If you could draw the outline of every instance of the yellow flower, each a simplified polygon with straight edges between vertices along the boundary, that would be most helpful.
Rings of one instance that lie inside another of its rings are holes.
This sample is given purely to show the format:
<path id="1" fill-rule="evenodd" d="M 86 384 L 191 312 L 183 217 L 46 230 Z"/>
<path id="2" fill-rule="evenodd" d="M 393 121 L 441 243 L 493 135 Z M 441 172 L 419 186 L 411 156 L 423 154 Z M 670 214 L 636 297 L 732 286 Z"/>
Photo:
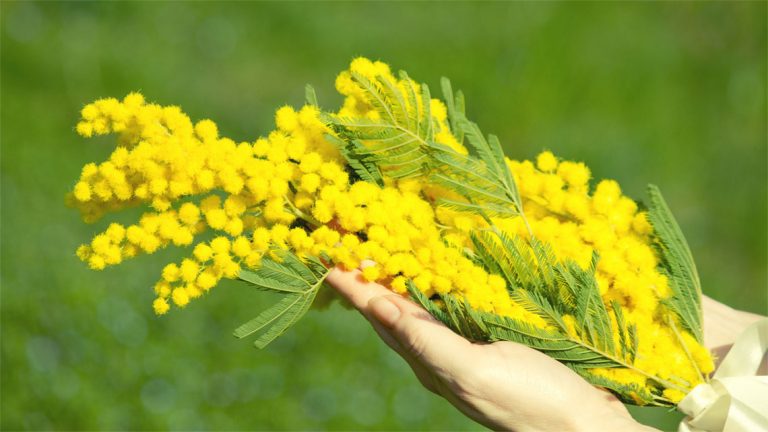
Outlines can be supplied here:
<path id="1" fill-rule="evenodd" d="M 230 250 L 231 244 L 229 239 L 223 236 L 220 236 L 213 239 L 210 244 L 213 251 L 217 254 L 228 254 Z"/>
<path id="2" fill-rule="evenodd" d="M 206 221 L 209 226 L 214 229 L 220 230 L 224 228 L 227 223 L 228 219 L 224 210 L 219 208 L 215 208 L 205 212 Z"/>
<path id="3" fill-rule="evenodd" d="M 251 250 L 251 243 L 247 238 L 243 237 L 237 237 L 232 244 L 232 250 L 235 255 L 239 257 L 245 257 L 250 254 Z"/>
<path id="4" fill-rule="evenodd" d="M 376 281 L 380 276 L 380 271 L 379 267 L 374 265 L 375 266 L 369 266 L 364 268 L 362 271 L 363 278 L 368 281 Z"/>
<path id="5" fill-rule="evenodd" d="M 313 173 L 309 173 L 301 176 L 301 189 L 309 193 L 313 193 L 317 190 L 320 185 L 320 178 L 317 174 Z"/>
<path id="6" fill-rule="evenodd" d="M 392 287 L 393 291 L 399 294 L 403 294 L 407 292 L 407 286 L 406 284 L 407 280 L 406 278 L 402 276 L 397 276 L 399 277 L 394 278 L 391 284 L 391 289 Z"/>
<path id="7" fill-rule="evenodd" d="M 544 151 L 537 156 L 536 164 L 539 170 L 547 172 L 551 172 L 557 169 L 558 162 L 554 155 L 549 151 Z"/>
<path id="8" fill-rule="evenodd" d="M 189 302 L 189 296 L 185 288 L 177 288 L 172 291 L 172 299 L 174 303 L 179 307 L 185 307 Z"/>
<path id="9" fill-rule="evenodd" d="M 191 203 L 185 203 L 180 207 L 179 212 L 179 219 L 184 223 L 188 225 L 195 225 L 199 220 L 200 214 L 200 210 L 195 204 Z"/>
<path id="10" fill-rule="evenodd" d="M 199 270 L 199 264 L 191 259 L 184 259 L 181 264 L 179 272 L 182 279 L 187 282 L 193 282 L 197 277 Z"/>
<path id="11" fill-rule="evenodd" d="M 90 201 L 92 195 L 90 185 L 86 182 L 82 181 L 77 183 L 74 189 L 74 194 L 77 199 L 82 202 L 86 202 Z"/>
<path id="12" fill-rule="evenodd" d="M 211 259 L 212 255 L 213 255 L 213 251 L 211 247 L 204 243 L 198 243 L 193 250 L 193 254 L 199 262 L 205 262 Z"/>
<path id="13" fill-rule="evenodd" d="M 164 314 L 168 311 L 170 307 L 167 301 L 163 298 L 156 298 L 153 302 L 153 308 L 156 314 L 158 315 L 162 315 Z"/>
<path id="14" fill-rule="evenodd" d="M 285 132 L 291 132 L 295 130 L 298 126 L 298 119 L 297 114 L 293 108 L 289 106 L 283 106 L 277 110 L 276 115 L 276 124 L 279 129 Z"/>
<path id="15" fill-rule="evenodd" d="M 271 234 L 269 229 L 263 227 L 259 227 L 254 231 L 252 236 L 254 248 L 262 251 L 267 249 L 271 240 Z"/>
<path id="16" fill-rule="evenodd" d="M 218 283 L 218 279 L 215 274 L 211 271 L 207 269 L 201 273 L 198 277 L 196 281 L 197 286 L 207 291 L 213 287 Z"/>
<path id="17" fill-rule="evenodd" d="M 173 263 L 167 265 L 163 268 L 162 275 L 163 279 L 168 282 L 174 282 L 178 280 L 180 276 L 180 271 L 177 265 Z"/>
<path id="18" fill-rule="evenodd" d="M 314 152 L 306 154 L 301 158 L 299 166 L 300 170 L 304 173 L 311 173 L 315 172 L 319 169 L 322 162 L 322 158 L 319 153 Z"/>

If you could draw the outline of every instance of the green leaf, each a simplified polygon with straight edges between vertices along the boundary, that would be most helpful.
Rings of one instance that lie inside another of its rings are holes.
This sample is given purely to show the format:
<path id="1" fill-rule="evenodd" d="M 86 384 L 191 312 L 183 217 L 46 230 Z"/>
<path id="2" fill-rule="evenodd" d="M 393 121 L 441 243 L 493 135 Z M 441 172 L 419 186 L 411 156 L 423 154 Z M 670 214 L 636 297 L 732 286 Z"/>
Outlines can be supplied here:
<path id="1" fill-rule="evenodd" d="M 315 298 L 318 290 L 312 290 L 309 294 L 298 296 L 288 309 L 285 309 L 284 312 L 274 324 L 267 327 L 257 338 L 254 342 L 255 347 L 262 349 L 278 337 L 305 315 Z"/>
<path id="2" fill-rule="evenodd" d="M 420 123 L 425 120 L 421 116 L 421 112 L 417 109 L 418 105 L 418 98 L 415 86 L 415 82 L 411 79 L 405 71 L 399 71 L 399 78 L 404 83 L 405 91 L 405 97 L 409 106 L 409 130 L 416 131 L 420 129 Z"/>
<path id="3" fill-rule="evenodd" d="M 407 288 L 412 299 L 415 301 L 437 319 L 444 323 L 450 317 L 438 306 L 416 287 L 412 280 L 409 279 L 406 283 Z"/>
<path id="4" fill-rule="evenodd" d="M 345 156 L 354 170 L 362 178 L 376 178 L 385 175 L 392 178 L 405 178 L 423 175 L 431 168 L 427 160 L 427 155 L 434 150 L 430 145 L 434 133 L 433 120 L 430 112 L 429 91 L 426 85 L 421 85 L 419 95 L 416 91 L 416 86 L 403 72 L 400 77 L 404 80 L 401 86 L 384 76 L 378 76 L 373 80 L 354 72 L 350 75 L 360 87 L 367 103 L 380 115 L 377 120 L 361 118 L 348 118 L 327 114 L 323 118 L 340 140 L 332 140 Z"/>
<path id="5" fill-rule="evenodd" d="M 528 311 L 535 314 L 544 320 L 548 324 L 558 329 L 562 332 L 566 332 L 566 326 L 562 318 L 563 314 L 557 307 L 549 302 L 544 296 L 537 292 L 524 289 L 518 289 L 513 291 L 510 295 L 513 300 Z"/>
<path id="6" fill-rule="evenodd" d="M 412 123 L 413 118 L 410 116 L 408 106 L 404 95 L 393 81 L 380 76 L 376 78 L 381 85 L 380 88 L 385 98 L 391 105 L 395 123 L 406 128 L 412 128 L 415 126 Z"/>
<path id="7" fill-rule="evenodd" d="M 655 245 L 662 260 L 661 270 L 667 274 L 672 292 L 672 296 L 664 302 L 667 307 L 679 316 L 682 326 L 692 334 L 699 343 L 703 342 L 702 325 L 701 298 L 702 293 L 699 276 L 689 247 L 681 230 L 664 199 L 659 189 L 654 185 L 648 185 L 649 203 L 648 218 L 654 229 Z"/>
<path id="8" fill-rule="evenodd" d="M 431 113 L 431 95 L 428 87 L 425 83 L 421 83 L 421 100 L 422 109 L 421 107 L 422 114 L 421 118 L 424 119 L 419 126 L 419 135 L 423 138 L 425 142 L 430 142 L 434 140 L 434 128 L 433 119 Z"/>
<path id="9" fill-rule="evenodd" d="M 573 369 L 593 385 L 611 390 L 624 403 L 636 405 L 640 402 L 644 405 L 666 407 L 674 407 L 676 404 L 672 401 L 656 395 L 649 391 L 647 387 L 638 385 L 634 383 L 628 384 L 616 382 L 603 376 L 596 375 L 588 369 L 582 369 L 574 366 Z"/>
<path id="10" fill-rule="evenodd" d="M 259 348 L 263 348 L 297 322 L 307 311 L 313 302 L 329 271 L 317 257 L 308 257 L 303 260 L 290 251 L 279 249 L 272 249 L 270 253 L 274 255 L 276 259 L 266 256 L 262 259 L 260 267 L 255 271 L 241 270 L 238 277 L 259 289 L 271 291 L 280 294 L 278 302 L 234 331 L 234 336 L 241 338 L 249 336 L 255 333 L 259 333 L 254 344 Z"/>
<path id="11" fill-rule="evenodd" d="M 594 272 L 584 271 L 574 261 L 567 261 L 566 263 L 557 265 L 555 269 L 558 276 L 574 295 L 576 303 L 575 316 L 576 321 L 584 331 L 582 335 L 589 343 L 598 349 L 611 354 L 615 353 L 615 345 L 610 318 L 600 295 L 594 276 Z"/>
<path id="12" fill-rule="evenodd" d="M 364 149 L 361 149 L 361 144 L 356 140 L 349 142 L 344 141 L 335 136 L 327 133 L 325 136 L 328 141 L 335 144 L 345 158 L 349 167 L 351 168 L 358 179 L 376 184 L 382 187 L 384 184 L 381 172 L 376 164 L 366 160 L 364 156 Z"/>
<path id="13" fill-rule="evenodd" d="M 459 115 L 457 112 L 452 86 L 449 79 L 445 77 L 441 77 L 441 87 L 448 114 L 448 118 L 452 132 L 455 134 L 459 129 Z"/>
<path id="14" fill-rule="evenodd" d="M 478 215 L 503 216 L 513 216 L 517 213 L 510 213 L 510 208 L 491 203 L 476 204 L 471 202 L 461 201 L 445 198 L 438 198 L 436 202 L 441 207 Z"/>
<path id="15" fill-rule="evenodd" d="M 503 238 L 492 233 L 480 231 L 473 231 L 470 234 L 476 256 L 476 261 L 491 273 L 502 276 L 508 284 L 508 289 L 513 290 L 519 287 L 531 287 L 533 276 L 528 274 L 530 267 L 519 262 L 520 257 L 515 255 L 511 249 L 505 246 Z"/>
<path id="16" fill-rule="evenodd" d="M 443 96 L 447 109 L 449 122 L 452 132 L 460 144 L 463 144 L 464 140 L 464 133 L 460 125 L 461 119 L 465 116 L 463 94 L 459 91 L 454 95 L 453 89 L 449 79 L 445 77 L 441 77 L 441 85 Z"/>
<path id="17" fill-rule="evenodd" d="M 306 84 L 305 89 L 305 99 L 307 104 L 315 106 L 319 106 L 316 93 L 314 87 L 309 84 Z"/>
<path id="18" fill-rule="evenodd" d="M 306 285 L 299 286 L 291 285 L 290 282 L 286 283 L 285 279 L 277 279 L 275 274 L 265 277 L 264 273 L 255 272 L 242 269 L 239 274 L 238 278 L 253 285 L 257 288 L 268 291 L 275 291 L 289 293 L 303 293 L 306 289 Z"/>
<path id="19" fill-rule="evenodd" d="M 465 106 L 465 100 L 463 92 L 461 90 L 457 90 L 455 98 L 455 111 L 458 116 L 465 116 L 466 109 Z M 462 145 L 464 141 L 464 132 L 460 127 L 459 130 L 454 132 L 454 134 L 457 138 Z"/>
<path id="20" fill-rule="evenodd" d="M 538 350 L 563 363 L 567 366 L 576 365 L 583 368 L 610 367 L 617 367 L 622 365 L 613 358 L 570 336 L 555 330 L 542 329 L 522 321 L 480 312 L 491 332 L 492 340 L 504 340 L 518 342 Z"/>
<path id="21" fill-rule="evenodd" d="M 278 302 L 267 309 L 251 320 L 235 329 L 233 333 L 235 337 L 240 338 L 246 337 L 274 323 L 278 320 L 288 311 L 296 305 L 304 296 L 300 294 L 289 294 L 283 296 Z"/>

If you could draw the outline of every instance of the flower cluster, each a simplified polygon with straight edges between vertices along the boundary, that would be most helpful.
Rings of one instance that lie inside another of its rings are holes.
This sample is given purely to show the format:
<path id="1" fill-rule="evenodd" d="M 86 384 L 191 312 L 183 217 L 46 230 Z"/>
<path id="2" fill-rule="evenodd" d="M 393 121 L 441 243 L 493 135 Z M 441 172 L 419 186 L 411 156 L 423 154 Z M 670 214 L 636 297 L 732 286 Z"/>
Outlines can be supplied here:
<path id="1" fill-rule="evenodd" d="M 658 270 L 659 259 L 653 248 L 650 236 L 652 229 L 645 212 L 639 210 L 635 201 L 623 195 L 617 181 L 603 180 L 590 192 L 591 171 L 584 163 L 560 160 L 549 151 L 544 151 L 533 161 L 507 161 L 519 187 L 524 211 L 530 230 L 521 217 L 495 218 L 492 223 L 509 234 L 526 238 L 532 235 L 551 246 L 559 260 L 573 260 L 583 268 L 588 268 L 595 252 L 600 257 L 596 274 L 599 289 L 605 303 L 617 302 L 643 335 L 643 343 L 638 347 L 637 362 L 639 368 L 661 378 L 686 387 L 701 381 L 702 377 L 688 365 L 688 349 L 703 374 L 713 372 L 714 364 L 708 351 L 687 332 L 681 331 L 686 347 L 681 346 L 674 329 L 669 327 L 668 316 L 660 312 L 660 302 L 672 295 L 667 277 Z M 460 247 L 471 247 L 469 235 L 471 231 L 488 227 L 481 217 L 439 207 L 436 212 L 436 222 L 449 228 L 444 237 Z M 346 72 L 342 72 L 337 80 L 339 90 L 348 96 L 342 109 L 346 115 L 375 116 L 377 112 L 367 105 Z M 595 374 L 623 383 L 635 383 L 644 387 L 647 377 L 632 370 L 596 368 L 592 370 Z M 513 301 L 507 298 L 501 302 L 512 306 L 508 309 L 497 307 L 491 309 L 498 313 L 514 311 L 511 316 L 536 323 L 528 317 L 522 317 Z M 416 186 L 431 201 L 446 192 L 440 189 L 421 184 Z M 485 288 L 461 290 L 471 304 L 477 297 L 484 298 Z M 437 136 L 435 140 L 467 153 L 449 132 L 450 137 Z M 445 107 L 433 102 L 433 112 L 445 128 Z M 685 395 L 678 390 L 668 388 L 663 395 L 674 401 L 679 401 Z M 368 75 L 390 73 L 385 67 L 375 63 Z M 669 353 L 662 359 L 658 356 L 659 352 Z"/>
<path id="2" fill-rule="evenodd" d="M 326 254 L 333 262 L 348 268 L 357 268 L 364 259 L 376 262 L 362 271 L 366 279 L 387 282 L 396 292 L 405 293 L 408 278 L 427 294 L 457 292 L 466 296 L 476 308 L 506 315 L 524 316 L 532 322 L 542 321 L 510 301 L 503 280 L 474 264 L 457 249 L 444 243 L 430 203 L 418 194 L 418 185 L 413 182 L 398 182 L 382 188 L 363 181 L 352 183 L 340 162 L 338 151 L 322 137 L 329 130 L 319 121 L 317 108 L 307 105 L 298 112 L 286 106 L 276 112 L 277 130 L 253 143 L 236 143 L 230 139 L 219 137 L 215 123 L 207 119 L 194 124 L 177 108 L 146 104 L 141 96 L 134 93 L 121 100 L 104 99 L 85 106 L 77 131 L 82 135 L 117 133 L 119 145 L 106 162 L 86 165 L 70 199 L 88 221 L 96 220 L 105 213 L 145 202 L 155 210 L 144 214 L 137 223 L 126 227 L 115 223 L 78 249 L 77 255 L 97 271 L 143 252 L 149 254 L 171 244 L 192 247 L 191 257 L 166 265 L 155 287 L 157 297 L 153 305 L 158 315 L 167 312 L 171 302 L 181 308 L 216 285 L 223 278 L 236 278 L 241 268 L 257 268 L 262 256 L 273 246 L 291 249 L 300 256 Z M 364 74 L 381 73 L 381 64 L 357 59 L 352 70 Z M 442 103 L 434 99 L 433 106 L 445 131 L 449 132 Z M 194 244 L 197 235 L 212 230 L 214 238 Z"/>
<path id="3" fill-rule="evenodd" d="M 222 278 L 237 278 L 242 269 L 256 269 L 273 247 L 288 249 L 299 256 L 326 256 L 332 264 L 354 269 L 367 259 L 374 263 L 361 271 L 365 279 L 383 283 L 404 295 L 408 279 L 427 296 L 453 294 L 480 310 L 518 319 L 544 329 L 546 322 L 511 299 L 504 280 L 469 259 L 463 251 L 472 247 L 470 232 L 489 228 L 487 219 L 434 204 L 447 191 L 422 181 L 385 179 L 385 187 L 353 178 L 340 152 L 328 137 L 334 132 L 324 124 L 317 106 L 281 107 L 275 114 L 276 129 L 265 137 L 241 144 L 220 135 L 215 123 L 208 119 L 194 123 L 177 107 L 147 103 L 142 96 L 134 92 L 123 99 L 101 99 L 84 107 L 76 131 L 84 137 L 116 133 L 118 144 L 106 162 L 86 164 L 68 199 L 92 223 L 107 213 L 144 204 L 150 208 L 137 223 L 126 226 L 113 223 L 76 251 L 79 258 L 97 271 L 142 253 L 149 254 L 170 245 L 188 247 L 191 254 L 180 262 L 166 264 L 155 287 L 154 311 L 164 315 L 173 304 L 181 308 L 217 285 Z M 506 161 L 519 186 L 525 217 L 492 218 L 492 223 L 506 233 L 525 239 L 532 236 L 550 245 L 558 260 L 571 260 L 588 269 L 596 252 L 600 257 L 595 274 L 604 303 L 617 302 L 642 336 L 636 360 L 640 368 L 661 378 L 688 386 L 701 380 L 687 364 L 687 355 L 667 321 L 661 302 L 671 295 L 668 278 L 658 270 L 659 260 L 650 240 L 652 229 L 645 213 L 611 180 L 602 180 L 590 191 L 591 171 L 582 163 L 562 161 L 546 150 L 533 161 Z M 408 78 L 396 79 L 386 64 L 358 57 L 336 79 L 336 88 L 346 98 L 337 116 L 375 120 L 378 114 L 353 76 L 385 76 L 400 87 L 419 86 Z M 429 108 L 435 125 L 434 140 L 464 155 L 468 152 L 450 130 L 445 104 L 432 98 Z M 593 369 L 593 373 L 618 382 L 645 385 L 646 377 L 627 369 Z M 686 332 L 681 330 L 685 343 L 704 374 L 713 370 L 711 356 Z M 666 390 L 664 396 L 676 401 L 683 397 L 677 390 Z M 662 362 L 654 355 L 657 351 L 669 353 Z"/>
<path id="4" fill-rule="evenodd" d="M 599 259 L 595 275 L 601 295 L 605 303 L 618 302 L 629 319 L 643 336 L 643 342 L 639 345 L 636 363 L 639 368 L 663 379 L 686 386 L 702 380 L 690 366 L 686 348 L 690 351 L 701 372 L 707 374 L 713 371 L 714 365 L 708 351 L 687 332 L 682 332 L 686 347 L 681 347 L 674 329 L 670 327 L 660 302 L 672 295 L 668 279 L 659 269 L 659 259 L 653 247 L 651 238 L 652 228 L 644 211 L 639 211 L 636 202 L 623 195 L 617 181 L 601 180 L 590 195 L 588 182 L 592 174 L 584 164 L 558 160 L 550 151 L 544 151 L 534 161 L 509 162 L 521 189 L 525 214 L 536 237 L 550 244 L 558 259 L 572 259 L 585 269 L 591 264 L 592 254 L 597 252 Z M 645 385 L 646 377 L 632 370 L 595 368 L 592 373 L 620 382 Z M 496 222 L 511 233 L 524 237 L 529 235 L 518 218 Z M 679 390 L 666 389 L 665 396 L 678 402 L 684 395 Z M 657 353 L 666 353 L 662 360 Z"/>

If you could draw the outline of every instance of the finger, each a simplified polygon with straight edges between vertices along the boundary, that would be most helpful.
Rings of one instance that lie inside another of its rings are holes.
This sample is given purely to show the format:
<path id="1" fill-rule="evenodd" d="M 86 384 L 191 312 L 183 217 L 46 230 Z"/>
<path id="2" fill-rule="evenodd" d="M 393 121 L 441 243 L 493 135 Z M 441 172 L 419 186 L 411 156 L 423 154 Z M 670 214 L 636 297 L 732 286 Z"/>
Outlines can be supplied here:
<path id="1" fill-rule="evenodd" d="M 375 319 L 387 329 L 392 339 L 400 345 L 392 347 L 411 364 L 415 361 L 421 362 L 429 370 L 434 370 L 441 378 L 449 379 L 457 372 L 465 369 L 470 362 L 466 360 L 474 351 L 475 346 L 443 325 L 418 305 L 395 294 L 382 285 L 363 281 L 359 270 L 345 271 L 336 268 L 331 271 L 326 280 L 370 320 Z"/>
<path id="2" fill-rule="evenodd" d="M 343 271 L 337 268 L 331 271 L 326 279 L 347 300 L 368 320 L 385 343 L 402 356 L 407 354 L 398 341 L 394 339 L 388 328 L 381 325 L 375 318 L 371 317 L 368 305 L 371 299 L 392 293 L 391 291 L 378 284 L 363 281 L 360 277 L 360 272 L 356 270 L 350 271 Z"/>
<path id="3" fill-rule="evenodd" d="M 378 320 L 409 355 L 426 366 L 427 369 L 435 371 L 441 378 L 451 380 L 455 376 L 461 376 L 462 372 L 468 368 L 475 350 L 475 346 L 449 329 L 430 315 L 423 309 L 414 303 L 396 295 L 390 295 L 374 297 L 370 300 L 367 309 L 373 318 Z"/>
<path id="4" fill-rule="evenodd" d="M 435 376 L 431 371 L 427 369 L 425 365 L 411 355 L 391 334 L 389 328 L 385 327 L 376 320 L 369 318 L 369 321 L 376 332 L 379 336 L 391 349 L 399 354 L 406 362 L 410 367 L 421 384 L 430 391 L 439 395 L 441 394 L 439 390 Z"/>
<path id="5" fill-rule="evenodd" d="M 356 270 L 350 271 L 342 271 L 337 268 L 332 270 L 329 274 L 326 280 L 344 296 L 348 300 L 352 303 L 371 324 L 384 342 L 403 357 L 409 356 L 408 351 L 394 338 L 389 328 L 382 325 L 377 318 L 371 316 L 369 304 L 373 299 L 387 295 L 392 294 L 390 290 L 378 284 L 363 281 L 360 277 L 360 272 Z M 412 358 L 405 358 L 411 363 Z"/>
<path id="6" fill-rule="evenodd" d="M 337 268 L 331 271 L 325 280 L 347 299 L 370 323 L 378 335 L 388 346 L 399 354 L 409 365 L 423 386 L 432 392 L 438 393 L 434 375 L 401 344 L 393 335 L 390 328 L 383 325 L 375 318 L 371 316 L 369 305 L 371 299 L 391 294 L 390 290 L 378 284 L 363 281 L 360 276 L 360 272 L 356 270 L 350 271 L 343 271 Z"/>
<path id="7" fill-rule="evenodd" d="M 385 287 L 376 283 L 363 281 L 360 270 L 344 271 L 334 267 L 328 274 L 326 281 L 333 287 L 357 309 L 364 313 L 371 298 L 385 295 L 393 293 Z"/>

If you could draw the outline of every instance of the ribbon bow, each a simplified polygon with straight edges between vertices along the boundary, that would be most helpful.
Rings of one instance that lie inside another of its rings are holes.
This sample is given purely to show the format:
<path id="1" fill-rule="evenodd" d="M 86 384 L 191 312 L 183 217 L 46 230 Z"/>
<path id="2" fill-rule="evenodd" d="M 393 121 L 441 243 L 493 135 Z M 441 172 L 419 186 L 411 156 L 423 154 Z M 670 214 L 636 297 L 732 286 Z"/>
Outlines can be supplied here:
<path id="1" fill-rule="evenodd" d="M 707 432 L 768 431 L 768 376 L 755 375 L 768 348 L 768 319 L 764 319 L 751 325 L 739 336 L 713 376 L 709 383 L 698 384 L 678 405 L 678 410 L 689 416 L 679 425 L 678 432 Z"/>

